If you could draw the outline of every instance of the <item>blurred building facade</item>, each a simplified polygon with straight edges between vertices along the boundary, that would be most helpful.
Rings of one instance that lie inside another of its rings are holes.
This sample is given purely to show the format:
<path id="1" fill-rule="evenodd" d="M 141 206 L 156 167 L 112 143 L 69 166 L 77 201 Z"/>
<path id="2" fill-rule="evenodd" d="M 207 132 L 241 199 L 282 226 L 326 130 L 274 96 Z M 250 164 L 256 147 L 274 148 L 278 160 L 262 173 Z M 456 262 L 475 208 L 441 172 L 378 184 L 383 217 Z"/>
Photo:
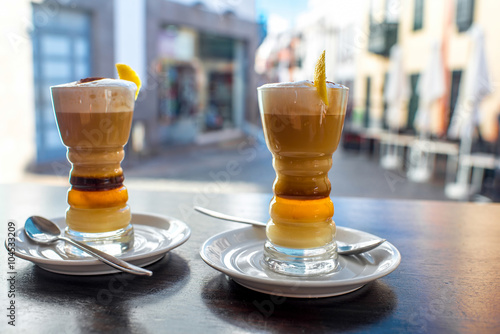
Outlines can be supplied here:
<path id="1" fill-rule="evenodd" d="M 251 66 L 259 40 L 260 29 L 255 17 L 255 1 L 239 1 L 231 2 L 209 1 L 154 1 L 150 0 L 146 2 L 147 32 L 146 56 L 148 65 L 148 86 L 145 91 L 148 95 L 137 104 L 146 114 L 137 116 L 137 121 L 143 120 L 149 137 L 147 141 L 151 143 L 172 143 L 193 142 L 204 143 L 223 138 L 237 136 L 259 121 L 256 98 L 256 78 Z"/>
<path id="2" fill-rule="evenodd" d="M 2 109 L 14 111 L 1 115 L 0 148 L 0 181 L 17 180 L 29 165 L 50 164 L 65 159 L 66 150 L 60 140 L 54 118 L 50 96 L 50 86 L 93 76 L 116 77 L 114 64 L 118 62 L 126 63 L 136 70 L 144 83 L 137 101 L 132 132 L 128 147 L 128 151 L 153 152 L 165 145 L 190 142 L 203 143 L 240 135 L 245 131 L 250 131 L 259 120 L 256 98 L 256 81 L 252 66 L 259 38 L 259 26 L 255 19 L 255 1 L 126 0 L 80 0 L 60 1 L 56 0 L 38 1 L 23 0 L 7 3 L 0 14 L 2 33 L 7 37 L 0 42 Z"/>
<path id="3" fill-rule="evenodd" d="M 480 128 L 483 138 L 489 141 L 495 141 L 498 133 L 497 118 L 500 108 L 500 91 L 493 86 L 500 76 L 500 67 L 495 61 L 500 55 L 500 48 L 496 40 L 496 36 L 500 30 L 500 23 L 494 13 L 500 9 L 500 3 L 495 1 L 454 0 L 436 1 L 414 0 L 409 1 L 373 0 L 366 8 L 364 30 L 369 32 L 365 45 L 358 56 L 358 63 L 355 83 L 354 120 L 359 125 L 366 127 L 384 127 L 387 123 L 387 102 L 383 95 L 388 78 L 390 49 L 395 45 L 399 46 L 402 54 L 403 67 L 410 85 L 410 95 L 402 113 L 401 131 L 416 132 L 414 122 L 420 99 L 419 94 L 418 83 L 431 57 L 433 44 L 438 43 L 444 69 L 445 93 L 443 97 L 433 108 L 431 115 L 431 133 L 437 137 L 446 137 L 451 118 L 456 108 L 461 85 L 472 51 L 472 38 L 468 32 L 474 24 L 484 31 L 486 58 L 493 90 L 482 102 L 480 106 L 481 119 Z"/>
<path id="4" fill-rule="evenodd" d="M 307 80 L 312 80 L 314 69 L 318 57 L 324 49 L 326 53 L 326 74 L 327 80 L 341 83 L 349 87 L 348 115 L 352 111 L 355 88 L 354 82 L 356 78 L 357 60 L 365 38 L 363 28 L 363 17 L 360 13 L 360 9 L 364 9 L 368 0 L 356 0 L 348 1 L 332 0 L 330 1 L 309 1 L 310 9 L 298 17 L 295 28 L 275 31 L 268 30 L 267 36 L 257 51 L 255 68 L 260 77 L 260 83 Z M 337 11 L 341 6 L 343 11 Z"/>
<path id="5" fill-rule="evenodd" d="M 418 83 L 431 58 L 433 45 L 438 45 L 444 70 L 445 94 L 432 108 L 430 124 L 432 137 L 446 138 L 451 118 L 456 107 L 462 80 L 471 56 L 473 41 L 470 32 L 472 26 L 477 26 L 483 31 L 487 66 L 493 90 L 480 104 L 480 132 L 483 138 L 491 142 L 497 140 L 497 119 L 500 109 L 500 91 L 494 88 L 500 77 L 500 67 L 496 61 L 500 55 L 500 47 L 495 40 L 500 28 L 500 22 L 494 15 L 500 7 L 500 2 L 483 0 L 446 0 L 440 1 L 418 0 L 355 0 L 347 2 L 333 0 L 328 2 L 311 1 L 312 7 L 308 13 L 304 14 L 296 28 L 274 35 L 270 33 L 257 52 L 256 70 L 264 76 L 266 81 L 278 81 L 311 79 L 315 60 L 322 50 L 327 50 L 327 78 L 347 85 L 350 89 L 350 101 L 347 126 L 354 130 L 388 128 L 386 88 L 391 64 L 390 58 L 391 50 L 395 45 L 399 50 L 402 58 L 402 67 L 409 86 L 408 98 L 401 107 L 399 131 L 411 133 L 418 132 L 414 123 L 420 100 Z M 342 6 L 342 11 L 334 10 Z"/>
<path id="6" fill-rule="evenodd" d="M 2 110 L 11 110 L 11 113 L 1 113 L 0 125 L 6 129 L 0 132 L 0 181 L 4 182 L 15 181 L 21 177 L 28 166 L 41 162 L 46 162 L 64 159 L 66 150 L 61 143 L 55 122 L 50 95 L 50 86 L 66 82 L 74 81 L 97 73 L 101 76 L 113 77 L 114 55 L 113 16 L 113 1 L 102 2 L 97 0 L 64 2 L 50 1 L 25 1 L 10 2 L 2 7 L 0 24 L 3 36 L 0 48 L 2 64 L 1 69 L 2 98 L 0 102 Z"/>

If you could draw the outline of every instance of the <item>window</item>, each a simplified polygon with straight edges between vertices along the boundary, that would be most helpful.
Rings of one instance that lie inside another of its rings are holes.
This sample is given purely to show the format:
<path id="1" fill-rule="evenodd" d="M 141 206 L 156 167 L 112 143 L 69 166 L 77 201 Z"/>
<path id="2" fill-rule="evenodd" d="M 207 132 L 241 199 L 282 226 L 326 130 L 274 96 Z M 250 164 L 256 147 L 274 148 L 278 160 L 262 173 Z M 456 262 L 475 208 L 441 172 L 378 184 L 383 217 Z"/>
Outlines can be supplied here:
<path id="1" fill-rule="evenodd" d="M 409 106 L 408 110 L 409 112 L 407 122 L 407 129 L 414 131 L 414 122 L 419 103 L 419 97 L 417 87 L 420 75 L 419 73 L 415 73 L 417 74 L 413 74 L 410 76 L 411 88 L 411 96 L 409 102 Z"/>
<path id="2" fill-rule="evenodd" d="M 365 97 L 366 95 L 365 106 L 365 110 L 363 122 L 364 123 L 364 127 L 368 128 L 370 124 L 370 110 L 371 90 L 371 77 L 367 77 L 366 80 L 366 92 Z"/>
<path id="3" fill-rule="evenodd" d="M 207 59 L 219 59 L 230 60 L 234 59 L 234 41 L 233 39 L 206 33 L 200 33 L 199 38 L 199 45 L 198 45 L 200 57 Z"/>
<path id="4" fill-rule="evenodd" d="M 387 115 L 388 103 L 386 99 L 385 100 L 385 95 L 383 95 L 383 109 L 382 126 L 384 129 L 388 129 L 389 128 L 387 120 Z M 388 71 L 384 74 L 384 78 L 383 91 L 384 92 L 387 90 L 387 86 L 389 75 Z"/>
<path id="5" fill-rule="evenodd" d="M 413 31 L 415 31 L 419 30 L 423 28 L 423 22 L 424 4 L 424 0 L 414 0 L 414 20 Z"/>
<path id="6" fill-rule="evenodd" d="M 453 113 L 454 113 L 458 98 L 459 90 L 462 74 L 462 70 L 454 70 L 453 72 L 452 70 L 451 89 L 450 94 L 449 111 L 449 115 L 448 119 L 451 120 L 452 118 Z"/>
<path id="7" fill-rule="evenodd" d="M 352 120 L 353 103 L 354 99 L 353 97 L 354 95 L 354 84 L 353 79 L 342 80 L 342 84 L 349 88 L 349 92 L 347 106 L 346 110 L 345 123 L 350 123 Z"/>
<path id="8" fill-rule="evenodd" d="M 456 21 L 457 27 L 459 32 L 463 32 L 469 29 L 473 21 L 474 9 L 474 0 L 457 0 L 456 15 Z"/>

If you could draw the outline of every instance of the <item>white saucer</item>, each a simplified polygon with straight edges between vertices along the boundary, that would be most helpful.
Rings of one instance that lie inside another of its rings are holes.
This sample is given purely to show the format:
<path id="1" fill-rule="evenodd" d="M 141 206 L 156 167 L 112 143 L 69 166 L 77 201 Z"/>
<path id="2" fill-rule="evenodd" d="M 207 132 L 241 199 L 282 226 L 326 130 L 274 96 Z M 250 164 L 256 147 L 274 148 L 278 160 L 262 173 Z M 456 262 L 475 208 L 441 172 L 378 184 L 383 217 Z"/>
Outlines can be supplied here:
<path id="1" fill-rule="evenodd" d="M 190 228 L 180 220 L 164 216 L 134 213 L 131 221 L 134 228 L 134 247 L 119 258 L 141 267 L 149 265 L 159 260 L 169 251 L 183 244 L 190 237 Z M 100 261 L 90 257 L 77 258 L 66 255 L 62 250 L 62 241 L 52 245 L 43 245 L 37 244 L 30 240 L 24 232 L 24 228 L 16 230 L 15 252 L 16 256 L 34 263 L 45 270 L 61 274 L 76 275 L 98 275 L 115 273 L 120 271 L 105 264 Z M 66 228 L 64 218 L 52 219 L 62 229 Z"/>
<path id="2" fill-rule="evenodd" d="M 329 297 L 345 294 L 357 290 L 366 284 L 390 273 L 397 268 L 401 260 L 400 252 L 388 241 L 375 249 L 357 256 L 339 256 L 339 268 L 335 273 L 317 277 L 294 277 L 273 273 L 262 264 L 263 248 L 266 237 L 264 227 L 247 227 L 217 234 L 206 241 L 201 248 L 200 254 L 204 261 L 213 268 L 226 274 L 242 286 L 259 292 L 286 297 L 307 298 Z M 366 241 L 379 238 L 371 234 L 344 227 L 337 227 L 337 239 L 346 243 L 352 243 Z"/>

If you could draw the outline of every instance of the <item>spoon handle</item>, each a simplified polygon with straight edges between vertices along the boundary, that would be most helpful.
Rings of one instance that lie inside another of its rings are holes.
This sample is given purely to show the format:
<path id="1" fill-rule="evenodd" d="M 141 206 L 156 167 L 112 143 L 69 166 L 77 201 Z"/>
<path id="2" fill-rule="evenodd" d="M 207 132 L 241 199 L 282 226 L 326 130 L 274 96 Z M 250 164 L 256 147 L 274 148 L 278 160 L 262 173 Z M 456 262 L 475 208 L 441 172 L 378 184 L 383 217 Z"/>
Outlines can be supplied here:
<path id="1" fill-rule="evenodd" d="M 97 258 L 101 261 L 115 268 L 128 273 L 139 275 L 148 276 L 152 276 L 152 271 L 136 266 L 113 256 L 78 241 L 74 240 L 64 237 L 60 237 L 57 239 L 67 242 L 89 254 Z"/>
<path id="2" fill-rule="evenodd" d="M 340 255 L 355 255 L 363 253 L 373 249 L 377 247 L 387 240 L 383 239 L 376 239 L 368 241 L 355 244 L 346 244 L 342 242 L 337 241 L 337 253 Z M 194 210 L 209 216 L 225 220 L 265 227 L 266 223 L 261 222 L 250 219 L 232 216 L 204 208 L 195 205 Z"/>
<path id="3" fill-rule="evenodd" d="M 196 206 L 195 205 L 194 209 L 199 212 L 212 217 L 224 220 L 238 222 L 248 224 L 265 227 L 268 224 L 261 222 L 250 219 L 243 218 L 232 216 L 218 212 L 207 209 L 202 207 Z"/>

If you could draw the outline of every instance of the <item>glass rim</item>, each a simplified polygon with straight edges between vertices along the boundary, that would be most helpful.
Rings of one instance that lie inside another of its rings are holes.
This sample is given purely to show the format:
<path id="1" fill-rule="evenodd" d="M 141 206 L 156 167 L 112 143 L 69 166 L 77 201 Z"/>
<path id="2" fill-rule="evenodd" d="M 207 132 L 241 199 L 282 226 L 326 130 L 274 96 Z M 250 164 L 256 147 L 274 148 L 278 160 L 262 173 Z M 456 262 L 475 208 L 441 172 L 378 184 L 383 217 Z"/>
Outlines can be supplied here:
<path id="1" fill-rule="evenodd" d="M 314 86 L 291 86 L 281 85 L 277 86 L 278 83 L 268 83 L 257 87 L 257 90 L 277 90 L 290 89 L 311 90 L 316 90 L 318 89 Z M 336 87 L 328 87 L 327 85 L 327 90 L 344 90 L 349 91 L 349 87 L 346 86 L 338 83 L 334 83 Z M 272 85 L 274 86 L 269 86 Z"/>
<path id="2" fill-rule="evenodd" d="M 70 89 L 90 89 L 111 88 L 136 90 L 138 86 L 134 82 L 122 79 L 106 78 L 98 78 L 100 79 L 87 82 L 80 83 L 80 81 L 75 81 L 48 86 L 52 89 L 59 89 L 63 90 Z M 99 84 L 93 84 L 91 83 L 99 81 Z"/>

